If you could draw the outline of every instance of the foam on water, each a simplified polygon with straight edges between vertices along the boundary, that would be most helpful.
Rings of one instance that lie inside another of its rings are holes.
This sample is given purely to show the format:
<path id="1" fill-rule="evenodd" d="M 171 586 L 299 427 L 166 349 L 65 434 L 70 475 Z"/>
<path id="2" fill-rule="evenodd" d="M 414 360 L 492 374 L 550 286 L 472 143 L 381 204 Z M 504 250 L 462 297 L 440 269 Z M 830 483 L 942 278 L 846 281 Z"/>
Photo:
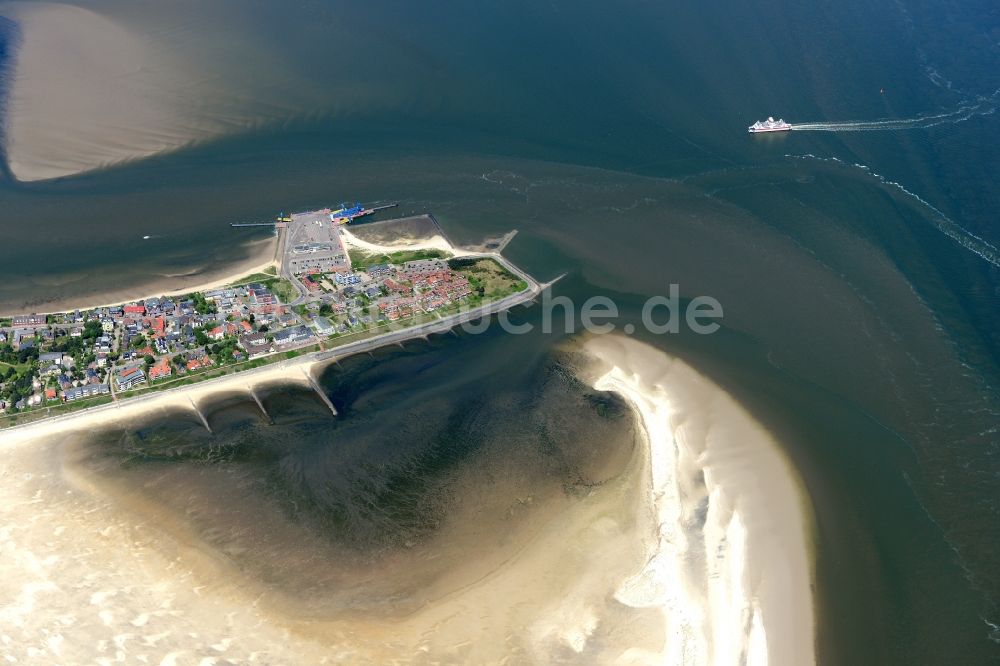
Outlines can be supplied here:
<path id="1" fill-rule="evenodd" d="M 866 165 L 857 163 L 851 164 L 834 156 L 828 157 L 822 157 L 811 154 L 795 155 L 787 154 L 785 158 L 834 163 L 854 168 L 863 171 L 884 186 L 896 189 L 932 213 L 930 217 L 937 229 L 966 249 L 974 253 L 994 266 L 1000 267 L 1000 250 L 984 239 L 961 226 L 928 201 L 896 181 L 889 180 Z"/>

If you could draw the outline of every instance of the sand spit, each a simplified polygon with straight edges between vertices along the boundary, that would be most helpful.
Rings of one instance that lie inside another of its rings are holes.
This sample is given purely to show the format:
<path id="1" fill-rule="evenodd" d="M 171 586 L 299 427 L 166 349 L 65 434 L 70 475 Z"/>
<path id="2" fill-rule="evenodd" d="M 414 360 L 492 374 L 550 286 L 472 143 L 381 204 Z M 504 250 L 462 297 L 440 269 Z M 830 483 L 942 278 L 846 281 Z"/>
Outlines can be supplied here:
<path id="1" fill-rule="evenodd" d="M 434 249 L 444 251 L 456 256 L 465 256 L 473 253 L 451 245 L 443 235 L 437 234 L 424 238 L 411 238 L 403 239 L 399 243 L 385 244 L 377 244 L 360 239 L 347 228 L 342 228 L 342 237 L 348 249 L 356 249 L 371 253 L 380 254 L 395 252 L 403 250 L 423 250 Z"/>
<path id="2" fill-rule="evenodd" d="M 649 537 L 647 566 L 620 587 L 615 597 L 629 606 L 660 609 L 666 637 L 659 652 L 633 650 L 622 657 L 625 663 L 710 664 L 762 664 L 800 666 L 815 663 L 810 518 L 799 480 L 768 433 L 726 393 L 683 363 L 649 346 L 616 335 L 589 339 L 584 348 L 601 366 L 594 388 L 617 392 L 629 401 L 642 419 L 647 434 L 650 472 L 647 506 L 658 528 Z"/>
<path id="3" fill-rule="evenodd" d="M 225 48 L 252 48 L 252 43 L 220 39 L 208 29 L 203 39 L 196 39 L 200 26 L 182 16 L 132 26 L 113 17 L 114 5 L 104 8 L 108 13 L 62 3 L 11 2 L 0 7 L 3 14 L 17 23 L 21 34 L 5 121 L 5 151 L 10 171 L 19 181 L 34 181 L 68 176 L 174 149 L 292 116 L 299 109 L 294 92 L 284 97 L 272 94 L 271 86 L 285 87 L 279 74 L 263 64 L 247 67 L 258 75 L 255 81 L 242 80 L 226 71 Z M 173 34 L 163 21 L 171 21 L 176 29 L 195 31 L 192 37 Z M 189 38 L 192 45 L 179 48 L 174 42 Z M 249 58 L 262 59 L 258 49 L 249 51 Z"/>

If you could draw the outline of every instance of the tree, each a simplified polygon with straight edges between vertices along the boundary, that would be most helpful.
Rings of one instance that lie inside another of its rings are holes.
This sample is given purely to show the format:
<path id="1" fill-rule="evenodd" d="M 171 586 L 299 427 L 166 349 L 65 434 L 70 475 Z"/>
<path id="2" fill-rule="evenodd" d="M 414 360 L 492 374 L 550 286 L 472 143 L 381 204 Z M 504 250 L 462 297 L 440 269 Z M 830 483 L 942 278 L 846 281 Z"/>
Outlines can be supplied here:
<path id="1" fill-rule="evenodd" d="M 149 367 L 153 365 L 155 361 L 155 358 L 151 355 L 148 355 L 148 354 L 144 356 L 144 361 L 147 367 Z"/>
<path id="2" fill-rule="evenodd" d="M 85 339 L 95 339 L 101 335 L 103 331 L 102 325 L 100 321 L 96 319 L 91 319 L 86 322 L 83 329 L 82 336 Z"/>
<path id="3" fill-rule="evenodd" d="M 250 324 L 254 324 L 255 322 L 255 314 L 253 313 L 251 313 L 248 320 Z"/>

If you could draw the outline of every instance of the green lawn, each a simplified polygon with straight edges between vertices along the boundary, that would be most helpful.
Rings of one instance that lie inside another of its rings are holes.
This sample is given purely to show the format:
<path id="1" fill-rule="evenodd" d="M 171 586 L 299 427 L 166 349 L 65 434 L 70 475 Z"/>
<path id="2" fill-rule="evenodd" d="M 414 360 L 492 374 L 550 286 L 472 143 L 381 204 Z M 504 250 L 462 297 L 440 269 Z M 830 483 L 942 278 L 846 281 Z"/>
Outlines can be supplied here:
<path id="1" fill-rule="evenodd" d="M 53 416 L 57 416 L 108 403 L 112 401 L 110 394 L 70 402 L 36 407 L 28 411 L 23 411 L 16 414 L 5 415 L 0 418 L 0 428 L 29 423 Z"/>
<path id="2" fill-rule="evenodd" d="M 521 292 L 527 288 L 527 284 L 522 280 L 510 272 L 498 262 L 490 258 L 467 259 L 454 259 L 449 262 L 450 267 L 467 278 L 473 289 L 473 295 L 489 301 L 498 300 L 515 293 Z"/>
<path id="3" fill-rule="evenodd" d="M 298 292 L 295 287 L 288 280 L 280 278 L 271 277 L 266 280 L 263 280 L 262 283 L 277 296 L 282 303 L 288 303 L 295 300 L 298 296 Z"/>
<path id="4" fill-rule="evenodd" d="M 244 286 L 253 283 L 262 283 L 273 278 L 275 276 L 265 273 L 255 273 L 239 279 L 238 280 L 228 284 L 227 287 L 233 287 Z"/>
<path id="5" fill-rule="evenodd" d="M 12 367 L 16 371 L 20 373 L 26 369 L 30 367 L 30 363 L 18 364 L 11 364 L 4 362 L 0 361 L 0 372 L 6 372 L 7 369 Z"/>
<path id="6" fill-rule="evenodd" d="M 274 278 L 277 273 L 277 269 L 273 266 L 268 268 L 263 272 L 254 273 L 239 279 L 227 285 L 229 287 L 243 286 L 244 285 L 257 282 L 264 283 Z"/>

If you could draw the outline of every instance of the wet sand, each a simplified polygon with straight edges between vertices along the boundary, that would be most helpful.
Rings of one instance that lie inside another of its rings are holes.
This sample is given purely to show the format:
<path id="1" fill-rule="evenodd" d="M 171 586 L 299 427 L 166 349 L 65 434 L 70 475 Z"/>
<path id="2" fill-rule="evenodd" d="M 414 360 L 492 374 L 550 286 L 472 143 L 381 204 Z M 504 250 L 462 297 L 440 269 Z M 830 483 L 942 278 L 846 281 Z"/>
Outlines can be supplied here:
<path id="1" fill-rule="evenodd" d="M 242 661 L 461 663 L 542 663 L 805 664 L 814 662 L 808 524 L 794 475 L 767 434 L 723 392 L 679 361 L 631 340 L 607 336 L 586 341 L 580 372 L 600 390 L 618 393 L 635 409 L 635 420 L 608 420 L 577 467 L 588 481 L 570 493 L 561 478 L 546 475 L 535 444 L 525 449 L 485 451 L 453 472 L 439 524 L 427 538 L 369 554 L 329 543 L 309 520 L 290 520 L 245 464 L 128 467 L 123 474 L 96 457 L 87 437 L 159 418 L 184 447 L 213 442 L 194 413 L 194 404 L 221 420 L 220 397 L 246 392 L 248 377 L 235 377 L 212 386 L 194 386 L 107 413 L 82 415 L 70 423 L 42 423 L 4 436 L 2 445 L 2 597 L 15 601 L 0 608 L 17 656 L 84 661 L 103 653 L 150 660 L 212 658 Z M 252 379 L 266 391 L 304 382 L 299 369 L 274 368 Z M 612 457 L 602 441 L 625 438 L 634 426 L 638 445 Z"/>
<path id="2" fill-rule="evenodd" d="M 636 447 L 610 448 L 602 435 L 573 455 L 579 478 L 573 490 L 562 475 L 546 472 L 533 438 L 517 451 L 503 447 L 472 458 L 449 475 L 447 512 L 429 538 L 368 556 L 329 544 L 308 521 L 291 520 L 275 503 L 267 502 L 245 467 L 177 466 L 156 465 L 106 473 L 83 432 L 48 426 L 2 440 L 4 525 L 0 545 L 9 555 L 0 592 L 19 603 L 0 608 L 15 639 L 12 655 L 85 661 L 102 652 L 132 658 L 193 660 L 208 657 L 241 661 L 389 663 L 613 662 L 627 645 L 653 651 L 661 637 L 653 612 L 630 608 L 613 597 L 616 586 L 641 565 L 643 524 L 634 515 L 645 464 Z M 203 437 L 187 400 L 209 398 L 196 394 L 151 401 L 121 416 L 121 425 L 158 416 L 175 425 L 186 420 L 194 438 Z M 627 418 L 601 426 L 625 444 L 635 435 Z M 79 423 L 92 432 L 119 425 L 108 415 Z M 88 570 L 81 583 L 62 577 Z M 240 387 L 214 388 L 215 395 Z M 59 628 L 59 641 L 45 642 Z"/>
<path id="3" fill-rule="evenodd" d="M 629 524 L 600 502 L 586 502 L 568 512 L 566 501 L 535 495 L 538 510 L 515 530 L 503 531 L 510 541 L 493 554 L 506 558 L 497 563 L 484 547 L 495 539 L 486 526 L 470 534 L 475 516 L 455 516 L 467 526 L 462 541 L 451 541 L 446 548 L 458 565 L 453 575 L 426 585 L 421 559 L 403 556 L 354 572 L 361 583 L 387 573 L 393 582 L 404 578 L 418 590 L 419 609 L 405 614 L 348 612 L 334 619 L 309 617 L 295 599 L 279 600 L 234 569 L 225 555 L 211 551 L 186 524 L 134 494 L 119 495 L 113 486 L 88 484 L 87 478 L 64 468 L 52 446 L 3 447 L 10 461 L 1 472 L 4 528 L 0 533 L 4 575 L 0 590 L 11 603 L 0 606 L 6 634 L 15 642 L 0 649 L 13 657 L 81 663 L 103 656 L 183 663 L 211 657 L 245 663 L 499 663 L 511 659 L 534 662 L 573 661 L 592 664 L 598 652 L 608 661 L 615 653 L 600 650 L 608 638 L 608 621 L 617 615 L 619 631 L 629 631 L 638 642 L 655 642 L 656 624 L 608 597 L 607 590 L 636 563 L 630 554 Z M 295 536 L 298 547 L 308 551 L 311 545 L 292 529 L 279 530 L 276 536 Z M 316 563 L 295 559 L 274 565 L 278 571 Z M 257 519 L 280 528 L 266 508 Z"/>

